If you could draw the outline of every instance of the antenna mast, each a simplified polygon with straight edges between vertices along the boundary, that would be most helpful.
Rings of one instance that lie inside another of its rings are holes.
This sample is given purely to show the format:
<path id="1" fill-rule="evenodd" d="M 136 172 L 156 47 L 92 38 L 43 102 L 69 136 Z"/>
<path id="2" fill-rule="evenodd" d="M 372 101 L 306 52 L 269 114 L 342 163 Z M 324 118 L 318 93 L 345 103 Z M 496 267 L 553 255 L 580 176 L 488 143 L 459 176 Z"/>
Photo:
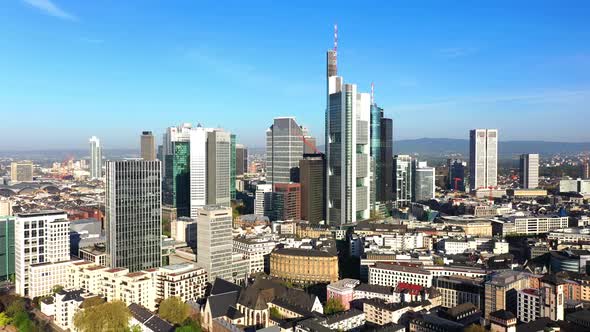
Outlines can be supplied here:
<path id="1" fill-rule="evenodd" d="M 338 38 L 338 27 L 336 23 L 334 26 L 334 51 L 335 57 L 337 60 L 337 56 Z M 337 62 L 335 68 L 337 71 Z"/>
<path id="2" fill-rule="evenodd" d="M 374 84 L 375 83 L 371 82 L 371 105 L 374 105 Z"/>

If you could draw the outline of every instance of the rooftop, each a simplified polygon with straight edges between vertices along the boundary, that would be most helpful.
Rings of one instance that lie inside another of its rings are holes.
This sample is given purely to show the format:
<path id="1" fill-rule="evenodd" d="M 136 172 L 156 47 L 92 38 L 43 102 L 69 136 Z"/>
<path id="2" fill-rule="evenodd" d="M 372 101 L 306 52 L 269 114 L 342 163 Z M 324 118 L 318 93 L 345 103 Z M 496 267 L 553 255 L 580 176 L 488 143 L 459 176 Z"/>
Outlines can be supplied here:
<path id="1" fill-rule="evenodd" d="M 290 248 L 283 248 L 281 249 L 277 249 L 273 251 L 273 254 L 277 253 L 276 254 L 292 256 L 303 256 L 324 257 L 335 257 L 337 256 L 324 251 L 313 249 Z"/>

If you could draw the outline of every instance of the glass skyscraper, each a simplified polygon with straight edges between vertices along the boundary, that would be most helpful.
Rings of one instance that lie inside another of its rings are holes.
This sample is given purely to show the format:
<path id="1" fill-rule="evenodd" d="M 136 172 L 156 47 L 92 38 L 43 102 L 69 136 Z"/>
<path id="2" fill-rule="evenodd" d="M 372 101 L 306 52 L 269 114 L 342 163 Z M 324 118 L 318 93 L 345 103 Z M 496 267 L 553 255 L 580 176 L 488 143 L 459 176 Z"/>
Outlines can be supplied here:
<path id="1" fill-rule="evenodd" d="M 303 159 L 304 149 L 304 136 L 306 136 L 307 131 L 296 123 L 295 118 L 289 117 L 274 118 L 273 124 L 266 132 L 266 136 L 267 182 L 271 184 L 278 183 L 287 183 L 291 182 L 292 170 L 299 167 L 299 160 Z"/>
<path id="2" fill-rule="evenodd" d="M 162 231 L 161 204 L 161 165 L 159 160 L 122 160 L 124 161 L 107 161 L 105 209 L 106 247 L 110 267 L 128 268 L 132 272 L 161 266 L 161 235 Z"/>
<path id="3" fill-rule="evenodd" d="M 94 136 L 89 139 L 90 147 L 90 178 L 93 179 L 102 178 L 102 148 L 100 144 L 100 140 Z"/>
<path id="4" fill-rule="evenodd" d="M 166 155 L 166 164 L 163 195 L 163 199 L 164 203 L 177 208 L 177 212 L 178 216 L 190 216 L 190 146 L 189 142 L 182 142 L 171 142 L 172 150 L 172 154 Z"/>

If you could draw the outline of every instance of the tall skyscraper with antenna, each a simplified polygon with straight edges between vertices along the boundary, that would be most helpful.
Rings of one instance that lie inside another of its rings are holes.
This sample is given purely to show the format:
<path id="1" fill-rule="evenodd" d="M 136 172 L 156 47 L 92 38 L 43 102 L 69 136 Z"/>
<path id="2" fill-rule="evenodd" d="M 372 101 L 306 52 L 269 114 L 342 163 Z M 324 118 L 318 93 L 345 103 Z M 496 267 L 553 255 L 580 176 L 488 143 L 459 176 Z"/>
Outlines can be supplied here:
<path id="1" fill-rule="evenodd" d="M 327 51 L 327 92 L 326 125 L 327 184 L 327 222 L 334 226 L 342 226 L 351 224 L 370 217 L 370 111 L 371 105 L 370 94 L 358 92 L 356 84 L 345 84 L 343 78 L 337 75 L 337 47 L 338 33 L 337 26 L 335 26 L 334 39 L 334 49 Z"/>

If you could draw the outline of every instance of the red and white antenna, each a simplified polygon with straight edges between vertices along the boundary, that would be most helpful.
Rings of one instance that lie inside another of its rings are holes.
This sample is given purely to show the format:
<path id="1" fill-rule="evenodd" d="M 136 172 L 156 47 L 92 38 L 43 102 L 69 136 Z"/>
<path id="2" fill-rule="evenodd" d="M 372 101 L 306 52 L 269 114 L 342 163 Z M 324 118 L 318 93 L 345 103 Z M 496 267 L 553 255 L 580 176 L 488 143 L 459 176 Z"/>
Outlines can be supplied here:
<path id="1" fill-rule="evenodd" d="M 375 104 L 374 103 L 374 84 L 375 83 L 371 82 L 371 105 Z"/>

